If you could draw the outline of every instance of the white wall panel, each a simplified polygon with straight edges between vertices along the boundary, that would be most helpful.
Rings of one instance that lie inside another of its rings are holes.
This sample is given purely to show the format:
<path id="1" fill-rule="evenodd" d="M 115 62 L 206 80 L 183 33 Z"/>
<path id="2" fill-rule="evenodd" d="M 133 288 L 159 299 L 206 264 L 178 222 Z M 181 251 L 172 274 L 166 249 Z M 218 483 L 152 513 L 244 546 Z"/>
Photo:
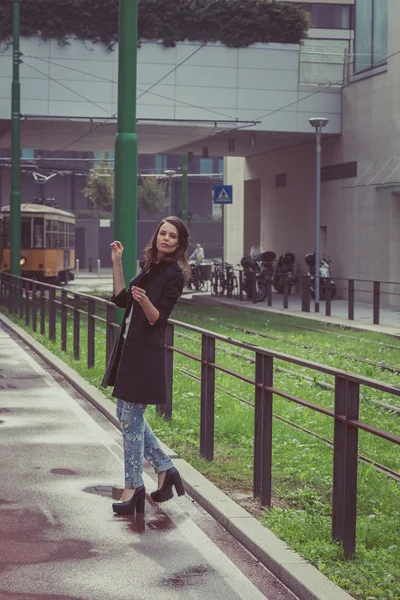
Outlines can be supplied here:
<path id="1" fill-rule="evenodd" d="M 308 90 L 299 89 L 298 78 L 300 46 L 296 45 L 272 44 L 255 44 L 249 48 L 235 49 L 216 44 L 201 45 L 193 43 L 180 43 L 174 48 L 165 48 L 162 43 L 145 42 L 138 51 L 138 117 L 146 118 L 215 119 L 249 120 L 258 119 L 267 112 L 274 111 L 273 115 L 263 118 L 257 129 L 271 131 L 309 132 L 307 116 L 315 111 L 331 115 L 331 131 L 339 134 L 341 129 L 340 117 L 341 111 L 340 95 L 324 91 L 305 99 Z M 116 112 L 117 102 L 117 90 L 118 50 L 111 52 L 101 45 L 72 40 L 70 44 L 62 47 L 54 40 L 44 43 L 32 38 L 22 38 L 21 45 L 25 62 L 21 67 L 21 91 L 23 112 L 31 114 L 34 105 L 25 100 L 47 100 L 47 114 L 44 105 L 40 105 L 40 114 L 74 117 L 107 116 Z M 10 80 L 0 74 L 0 98 L 10 98 Z M 0 65 L 8 64 L 3 73 L 10 74 L 11 52 L 10 47 L 1 57 Z M 9 118 L 9 109 L 0 112 L 0 118 Z M 150 93 L 141 94 L 155 84 Z M 156 82 L 167 74 L 161 84 Z"/>

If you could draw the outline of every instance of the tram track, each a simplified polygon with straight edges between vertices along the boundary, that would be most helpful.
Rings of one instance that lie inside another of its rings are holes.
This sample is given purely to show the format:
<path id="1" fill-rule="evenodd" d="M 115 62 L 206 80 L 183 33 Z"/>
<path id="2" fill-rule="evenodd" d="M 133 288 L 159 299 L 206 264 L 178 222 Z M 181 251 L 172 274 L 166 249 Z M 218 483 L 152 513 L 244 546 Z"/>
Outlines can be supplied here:
<path id="1" fill-rule="evenodd" d="M 318 333 L 326 334 L 337 337 L 342 337 L 354 341 L 373 344 L 386 348 L 400 351 L 400 344 L 398 345 L 388 344 L 384 342 L 380 342 L 375 340 L 370 340 L 366 338 L 356 338 L 353 336 L 348 334 L 340 333 L 333 331 L 315 328 L 299 325 L 291 325 L 292 328 L 302 330 Z M 400 338 L 396 337 L 396 339 L 400 339 Z"/>
<path id="2" fill-rule="evenodd" d="M 273 412 L 273 417 L 280 421 L 285 423 L 293 428 L 297 429 L 321 441 L 326 445 L 332 448 L 335 446 L 332 441 L 310 430 L 287 419 Z M 400 473 L 381 464 L 365 456 L 358 454 L 358 459 L 362 462 L 370 465 L 376 470 L 395 480 L 400 482 Z M 225 394 L 239 401 L 240 403 L 248 406 L 254 410 L 254 404 L 227 390 L 217 385 L 215 385 L 216 390 L 220 391 Z M 201 378 L 192 372 L 182 368 L 178 368 L 179 372 L 197 381 L 201 381 Z"/>
<path id="3" fill-rule="evenodd" d="M 299 378 L 310 383 L 318 386 L 325 390 L 334 391 L 334 385 L 308 376 L 298 372 L 292 369 L 288 369 L 284 367 L 276 366 L 274 371 L 286 374 L 295 378 Z M 223 347 L 217 344 L 215 348 L 224 352 L 224 353 L 246 361 L 252 364 L 256 364 L 254 358 Z M 395 406 L 370 398 L 366 398 L 367 402 L 378 406 L 386 410 L 400 415 L 400 407 Z M 187 334 L 177 333 L 176 336 L 193 341 L 198 341 L 194 337 Z"/>

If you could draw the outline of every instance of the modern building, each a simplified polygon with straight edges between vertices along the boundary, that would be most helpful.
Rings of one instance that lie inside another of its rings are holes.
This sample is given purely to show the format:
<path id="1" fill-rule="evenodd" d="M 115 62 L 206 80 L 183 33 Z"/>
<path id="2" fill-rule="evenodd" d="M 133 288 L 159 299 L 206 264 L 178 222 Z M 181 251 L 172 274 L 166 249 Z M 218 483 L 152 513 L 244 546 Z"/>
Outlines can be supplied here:
<path id="1" fill-rule="evenodd" d="M 321 225 L 320 234 L 322 251 L 331 257 L 334 277 L 400 282 L 400 140 L 399 136 L 400 116 L 400 5 L 398 0 L 327 0 L 323 2 L 299 2 L 310 11 L 311 27 L 303 44 L 254 44 L 248 48 L 227 48 L 218 43 L 178 42 L 174 48 L 165 48 L 161 42 L 144 42 L 138 52 L 138 128 L 140 151 L 163 170 L 173 157 L 190 151 L 197 161 L 224 156 L 224 179 L 235 187 L 233 204 L 224 207 L 224 258 L 235 265 L 253 244 L 278 255 L 287 250 L 295 252 L 300 270 L 305 270 L 304 254 L 314 250 L 316 237 L 315 132 L 308 122 L 311 117 L 325 117 L 330 120 L 323 133 L 322 148 Z M 115 132 L 117 54 L 97 46 L 74 41 L 62 48 L 54 39 L 45 42 L 26 37 L 22 42 L 22 136 L 24 148 L 39 147 L 47 151 L 65 147 L 74 152 L 112 151 Z M 0 148 L 9 148 L 10 49 L 0 55 Z M 2 204 L 8 196 L 9 186 L 4 175 Z M 215 158 L 213 173 L 220 171 Z"/>
<path id="2" fill-rule="evenodd" d="M 356 0 L 353 7 L 348 3 L 309 3 L 313 14 L 318 15 L 321 25 L 332 9 L 348 24 L 354 22 L 354 35 L 350 29 L 350 40 L 354 37 L 351 73 L 340 83 L 342 104 L 341 131 L 336 135 L 323 137 L 322 145 L 321 196 L 321 250 L 332 258 L 332 267 L 336 277 L 393 282 L 400 282 L 400 45 L 400 3 L 395 0 Z M 273 250 L 278 254 L 290 249 L 296 253 L 300 267 L 306 271 L 303 255 L 315 249 L 316 188 L 315 183 L 315 134 L 310 140 L 298 142 L 295 136 L 285 141 L 280 149 L 259 149 L 259 153 L 243 159 L 227 158 L 226 179 L 234 185 L 239 197 L 243 194 L 243 201 L 227 209 L 226 231 L 230 239 L 228 255 L 233 262 L 252 245 L 260 245 L 263 250 Z M 330 117 L 328 108 L 317 106 L 313 116 Z M 387 286 L 386 291 L 399 292 L 400 286 Z M 391 296 L 391 303 L 400 304 L 397 296 Z M 314 98 L 318 97 L 320 86 L 316 84 Z M 328 30 L 331 37 L 334 30 Z"/>

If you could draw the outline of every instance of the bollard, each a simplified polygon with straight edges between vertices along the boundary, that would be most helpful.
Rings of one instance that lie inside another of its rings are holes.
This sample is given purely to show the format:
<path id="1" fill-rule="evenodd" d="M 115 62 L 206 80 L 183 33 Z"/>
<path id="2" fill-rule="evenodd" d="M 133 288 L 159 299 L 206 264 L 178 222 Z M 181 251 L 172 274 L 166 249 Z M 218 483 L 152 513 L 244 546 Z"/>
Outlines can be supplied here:
<path id="1" fill-rule="evenodd" d="M 76 259 L 76 263 L 75 270 L 76 277 L 79 276 L 79 259 Z"/>
<path id="2" fill-rule="evenodd" d="M 89 260 L 89 272 L 91 273 L 93 271 L 92 258 L 90 255 Z"/>
<path id="3" fill-rule="evenodd" d="M 99 277 L 100 275 L 100 270 L 101 262 L 99 258 L 97 261 L 97 273 Z"/>

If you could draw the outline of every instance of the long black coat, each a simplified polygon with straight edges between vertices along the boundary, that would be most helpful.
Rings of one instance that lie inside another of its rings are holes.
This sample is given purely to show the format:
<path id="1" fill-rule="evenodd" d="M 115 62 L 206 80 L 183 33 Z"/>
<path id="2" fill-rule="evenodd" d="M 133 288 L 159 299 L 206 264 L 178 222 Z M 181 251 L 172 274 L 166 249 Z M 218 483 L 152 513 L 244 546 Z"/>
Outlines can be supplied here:
<path id="1" fill-rule="evenodd" d="M 103 387 L 114 386 L 113 396 L 128 402 L 143 404 L 162 404 L 166 402 L 165 349 L 165 332 L 168 318 L 183 289 L 184 281 L 182 270 L 177 263 L 161 263 L 151 267 L 150 271 L 144 270 L 130 282 L 128 290 L 124 290 L 110 299 L 119 307 L 125 309 L 124 319 L 120 327 L 118 338 L 114 346 L 102 383 Z M 143 287 L 149 299 L 159 312 L 160 316 L 156 323 L 150 325 L 140 305 L 133 301 L 131 290 L 132 286 Z M 133 303 L 134 304 L 130 327 L 124 344 L 123 334 L 125 330 L 125 323 Z"/>

